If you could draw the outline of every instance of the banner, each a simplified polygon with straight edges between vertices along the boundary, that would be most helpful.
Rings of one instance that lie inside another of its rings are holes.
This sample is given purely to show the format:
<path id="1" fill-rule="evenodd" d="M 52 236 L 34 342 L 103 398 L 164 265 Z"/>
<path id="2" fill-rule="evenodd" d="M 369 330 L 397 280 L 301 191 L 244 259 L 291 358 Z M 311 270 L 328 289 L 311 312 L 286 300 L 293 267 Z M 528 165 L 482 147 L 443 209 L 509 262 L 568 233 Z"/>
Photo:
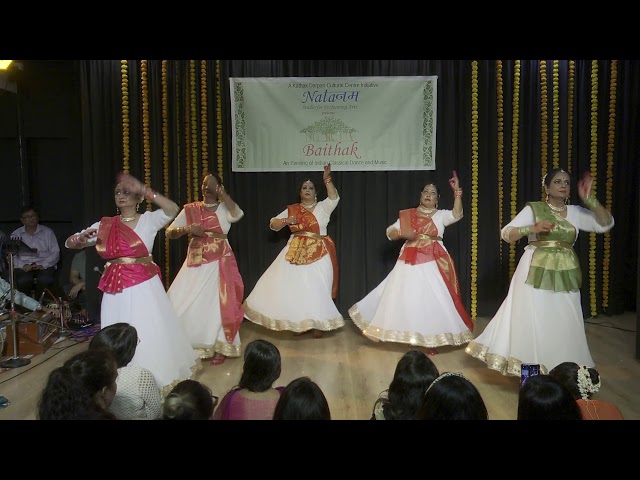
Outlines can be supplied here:
<path id="1" fill-rule="evenodd" d="M 326 163 L 331 163 L 333 171 L 435 170 L 436 115 L 437 111 L 437 76 L 397 76 L 393 77 L 328 77 L 230 78 L 232 129 L 232 172 L 280 171 L 320 171 Z"/>

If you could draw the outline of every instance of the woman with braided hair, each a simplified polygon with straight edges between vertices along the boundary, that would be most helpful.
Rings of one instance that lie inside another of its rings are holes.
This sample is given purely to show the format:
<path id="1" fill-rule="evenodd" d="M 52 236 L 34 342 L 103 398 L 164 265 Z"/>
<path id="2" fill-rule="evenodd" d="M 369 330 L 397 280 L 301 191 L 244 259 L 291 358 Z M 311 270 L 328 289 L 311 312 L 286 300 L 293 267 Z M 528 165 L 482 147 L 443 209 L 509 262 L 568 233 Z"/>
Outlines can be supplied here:
<path id="1" fill-rule="evenodd" d="M 488 367 L 505 375 L 520 376 L 521 363 L 539 364 L 543 374 L 562 362 L 569 360 L 588 367 L 595 366 L 587 343 L 580 298 L 582 275 L 578 258 L 573 248 L 580 230 L 599 233 L 608 232 L 615 224 L 610 212 L 599 203 L 591 191 L 593 179 L 587 172 L 578 183 L 578 195 L 587 208 L 567 204 L 570 193 L 570 175 L 558 167 L 543 177 L 543 186 L 547 194 L 546 201 L 528 202 L 518 215 L 501 230 L 501 238 L 510 243 L 527 236 L 528 243 L 512 278 L 507 296 L 496 314 L 480 335 L 467 346 L 465 352 L 487 363 Z"/>

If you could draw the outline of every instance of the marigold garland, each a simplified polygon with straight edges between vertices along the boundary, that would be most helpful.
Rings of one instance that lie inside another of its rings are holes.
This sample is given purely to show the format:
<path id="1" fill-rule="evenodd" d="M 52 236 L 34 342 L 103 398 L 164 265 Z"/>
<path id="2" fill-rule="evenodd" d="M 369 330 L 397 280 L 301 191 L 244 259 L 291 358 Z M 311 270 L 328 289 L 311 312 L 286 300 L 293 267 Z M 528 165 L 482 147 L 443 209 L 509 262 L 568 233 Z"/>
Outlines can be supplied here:
<path id="1" fill-rule="evenodd" d="M 199 197 L 198 190 L 199 186 L 198 159 L 198 144 L 197 113 L 196 62 L 195 60 L 190 60 L 189 65 L 190 91 L 190 102 L 191 110 L 190 114 L 191 126 L 191 136 L 192 140 L 191 144 L 192 152 L 193 193 L 193 201 L 197 201 Z"/>
<path id="2" fill-rule="evenodd" d="M 185 94 L 184 114 L 185 156 L 185 174 L 187 203 L 193 201 L 195 197 L 192 194 L 192 177 L 190 169 L 191 163 L 191 134 L 190 127 L 191 123 L 190 116 L 190 107 L 188 95 L 189 83 L 189 72 L 185 70 L 185 88 L 184 86 Z"/>
<path id="3" fill-rule="evenodd" d="M 478 61 L 472 61 L 471 77 L 472 105 L 471 126 L 472 136 L 471 193 L 471 277 L 470 281 L 471 299 L 470 315 L 472 320 L 475 320 L 477 316 L 477 303 L 478 251 Z"/>
<path id="4" fill-rule="evenodd" d="M 498 169 L 497 173 L 498 179 L 498 209 L 499 225 L 503 224 L 503 204 L 504 200 L 503 193 L 504 157 L 504 109 L 503 88 L 502 63 L 499 59 L 496 63 L 496 82 L 497 94 L 496 98 L 497 108 L 497 165 Z M 500 265 L 502 268 L 503 253 L 502 246 L 503 242 L 500 236 L 498 236 Z"/>
<path id="5" fill-rule="evenodd" d="M 567 171 L 572 172 L 572 162 L 573 116 L 574 93 L 575 79 L 575 62 L 571 60 L 568 65 L 568 81 L 567 88 L 568 92 L 567 113 Z"/>
<path id="6" fill-rule="evenodd" d="M 164 196 L 169 197 L 169 162 L 168 117 L 168 95 L 167 72 L 167 60 L 162 60 L 161 65 L 162 104 L 162 140 L 163 162 L 163 192 Z M 170 257 L 170 244 L 166 237 L 161 236 L 161 241 L 164 242 L 164 255 L 165 273 L 164 277 L 165 283 L 165 288 L 168 289 L 170 285 L 170 267 L 169 263 Z"/>
<path id="7" fill-rule="evenodd" d="M 201 60 L 200 66 L 201 70 L 201 80 L 200 84 L 201 98 L 201 140 L 202 162 L 202 170 L 203 174 L 209 172 L 208 157 L 208 120 L 207 109 L 208 104 L 207 93 L 207 63 L 205 60 Z"/>
<path id="8" fill-rule="evenodd" d="M 548 87 L 547 80 L 547 76 L 546 61 L 542 60 L 540 63 L 540 75 L 541 97 L 541 172 L 540 179 L 544 176 L 548 170 L 548 147 L 548 111 L 547 104 L 548 100 L 547 91 Z M 541 196 L 544 201 L 546 197 L 546 191 L 541 186 Z"/>
<path id="9" fill-rule="evenodd" d="M 598 113 L 598 61 L 593 59 L 591 74 L 591 126 L 590 171 L 593 181 L 591 188 L 591 195 L 596 195 L 597 173 L 597 135 Z M 596 285 L 596 232 L 591 232 L 589 236 L 589 285 L 590 297 L 591 317 L 597 316 Z"/>
<path id="10" fill-rule="evenodd" d="M 176 198 L 182 199 L 182 177 L 181 146 L 180 142 L 181 134 L 181 120 L 180 116 L 181 108 L 181 101 L 180 103 L 181 96 L 180 65 L 178 60 L 174 61 L 175 89 L 174 93 L 175 95 L 175 114 L 176 144 L 176 169 L 177 173 L 176 186 Z"/>
<path id="11" fill-rule="evenodd" d="M 517 214 L 517 182 L 518 166 L 517 162 L 518 156 L 518 140 L 519 118 L 519 101 L 520 79 L 520 61 L 516 60 L 514 64 L 513 106 L 512 125 L 512 153 L 511 176 L 511 190 L 510 194 L 511 218 L 514 218 Z M 516 241 L 509 244 L 509 274 L 511 279 L 515 270 L 515 251 Z"/>
<path id="12" fill-rule="evenodd" d="M 559 60 L 553 60 L 553 71 L 552 75 L 553 83 L 552 87 L 553 103 L 552 121 L 553 129 L 552 133 L 553 153 L 553 167 L 554 169 L 559 167 L 559 108 Z"/>
<path id="13" fill-rule="evenodd" d="M 148 69 L 147 60 L 140 60 L 141 78 L 142 115 L 143 148 L 144 170 L 145 185 L 151 188 L 151 176 L 150 153 L 150 143 L 149 124 L 150 122 L 148 92 Z M 146 202 L 146 207 L 147 211 L 151 211 L 151 202 Z"/>
<path id="14" fill-rule="evenodd" d="M 217 155 L 218 173 L 222 181 L 223 177 L 223 154 L 222 141 L 223 137 L 222 132 L 221 90 L 221 82 L 220 61 L 216 59 L 216 113 L 217 145 Z"/>
<path id="15" fill-rule="evenodd" d="M 127 60 L 121 60 L 121 91 L 122 113 L 123 150 L 123 173 L 129 173 L 130 168 L 129 157 L 129 106 L 128 83 L 128 64 Z"/>
<path id="16" fill-rule="evenodd" d="M 605 206 L 611 213 L 613 205 L 612 193 L 613 187 L 613 166 L 615 146 L 615 126 L 616 106 L 617 84 L 617 60 L 612 60 L 610 67 L 610 89 L 609 112 L 608 138 L 607 157 L 606 186 L 606 193 Z M 610 254 L 611 254 L 611 241 L 610 232 L 604 233 L 603 274 L 602 297 L 602 307 L 605 312 L 608 307 Z"/>

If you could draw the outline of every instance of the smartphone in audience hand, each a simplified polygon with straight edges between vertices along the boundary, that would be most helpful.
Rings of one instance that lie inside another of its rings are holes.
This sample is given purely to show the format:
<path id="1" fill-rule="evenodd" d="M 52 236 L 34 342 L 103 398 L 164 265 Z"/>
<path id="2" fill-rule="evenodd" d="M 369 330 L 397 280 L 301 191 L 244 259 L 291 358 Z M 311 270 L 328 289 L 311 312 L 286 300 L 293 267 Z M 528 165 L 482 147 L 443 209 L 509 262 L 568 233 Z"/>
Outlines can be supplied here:
<path id="1" fill-rule="evenodd" d="M 521 364 L 521 380 L 520 385 L 522 388 L 529 377 L 541 374 L 540 373 L 540 364 Z"/>

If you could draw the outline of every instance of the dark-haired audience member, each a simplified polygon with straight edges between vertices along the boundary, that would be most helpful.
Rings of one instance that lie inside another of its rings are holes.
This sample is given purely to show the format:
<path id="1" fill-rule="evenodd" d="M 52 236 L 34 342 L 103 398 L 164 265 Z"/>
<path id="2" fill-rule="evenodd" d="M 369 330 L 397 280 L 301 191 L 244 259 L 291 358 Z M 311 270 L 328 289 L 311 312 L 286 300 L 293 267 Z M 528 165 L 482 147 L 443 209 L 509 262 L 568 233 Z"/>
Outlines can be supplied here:
<path id="1" fill-rule="evenodd" d="M 115 415 L 108 410 L 117 390 L 116 380 L 118 373 L 115 358 L 111 352 L 105 349 L 83 351 L 68 359 L 62 366 L 55 369 L 50 373 L 45 387 L 38 402 L 38 419 L 43 420 L 111 420 L 116 419 Z"/>
<path id="2" fill-rule="evenodd" d="M 162 401 L 159 387 L 152 373 L 148 370 L 137 365 L 130 364 L 135 354 L 139 340 L 136 328 L 128 323 L 121 322 L 110 325 L 99 331 L 90 342 L 89 349 L 105 348 L 111 351 L 114 355 L 118 369 L 117 392 L 111 404 L 110 409 L 118 419 L 157 419 L 161 416 Z"/>
<path id="3" fill-rule="evenodd" d="M 585 366 L 580 366 L 574 362 L 563 362 L 555 367 L 549 372 L 549 376 L 555 379 L 567 388 L 572 395 L 581 411 L 583 420 L 625 420 L 619 408 L 615 405 L 609 402 L 598 400 L 592 400 L 592 394 L 599 392 L 601 385 L 601 378 L 599 372 L 594 368 L 589 368 Z"/>
<path id="4" fill-rule="evenodd" d="M 284 390 L 275 408 L 273 420 L 331 420 L 330 409 L 326 398 L 320 387 L 308 377 L 299 377 L 290 382 Z"/>
<path id="5" fill-rule="evenodd" d="M 563 386 L 560 382 L 548 375 L 537 375 L 529 378 L 519 391 L 517 420 L 582 420 L 582 415 L 578 406 L 568 389 Z"/>
<path id="6" fill-rule="evenodd" d="M 38 299 L 44 289 L 53 285 L 55 280 L 54 276 L 60 256 L 60 248 L 55 234 L 51 228 L 39 224 L 39 215 L 35 208 L 29 206 L 22 209 L 21 218 L 23 225 L 11 233 L 11 237 L 18 237 L 28 246 L 35 250 L 30 252 L 21 249 L 13 260 L 15 288 L 29 295 L 35 289 L 34 296 Z M 37 281 L 34 289 L 34 279 Z"/>
<path id="7" fill-rule="evenodd" d="M 383 391 L 375 402 L 371 420 L 412 420 L 421 404 L 428 387 L 439 374 L 437 367 L 424 352 L 417 350 L 408 350 L 398 362 L 395 371 L 394 376 L 387 390 Z"/>
<path id="8" fill-rule="evenodd" d="M 274 382 L 280 377 L 281 369 L 281 356 L 279 350 L 272 343 L 262 339 L 257 339 L 248 344 L 244 353 L 244 361 L 242 374 L 239 383 L 224 396 L 214 414 L 214 419 L 229 420 L 271 420 L 277 403 L 285 387 L 273 387 Z"/>
<path id="9" fill-rule="evenodd" d="M 196 380 L 189 379 L 178 383 L 167 396 L 164 401 L 162 420 L 211 420 L 217 401 L 217 397 L 214 397 L 209 387 Z"/>
<path id="10" fill-rule="evenodd" d="M 417 420 L 488 420 L 488 412 L 485 404 L 478 390 L 468 379 L 458 372 L 445 372 L 434 380 L 426 391 L 422 404 L 416 416 Z"/>

